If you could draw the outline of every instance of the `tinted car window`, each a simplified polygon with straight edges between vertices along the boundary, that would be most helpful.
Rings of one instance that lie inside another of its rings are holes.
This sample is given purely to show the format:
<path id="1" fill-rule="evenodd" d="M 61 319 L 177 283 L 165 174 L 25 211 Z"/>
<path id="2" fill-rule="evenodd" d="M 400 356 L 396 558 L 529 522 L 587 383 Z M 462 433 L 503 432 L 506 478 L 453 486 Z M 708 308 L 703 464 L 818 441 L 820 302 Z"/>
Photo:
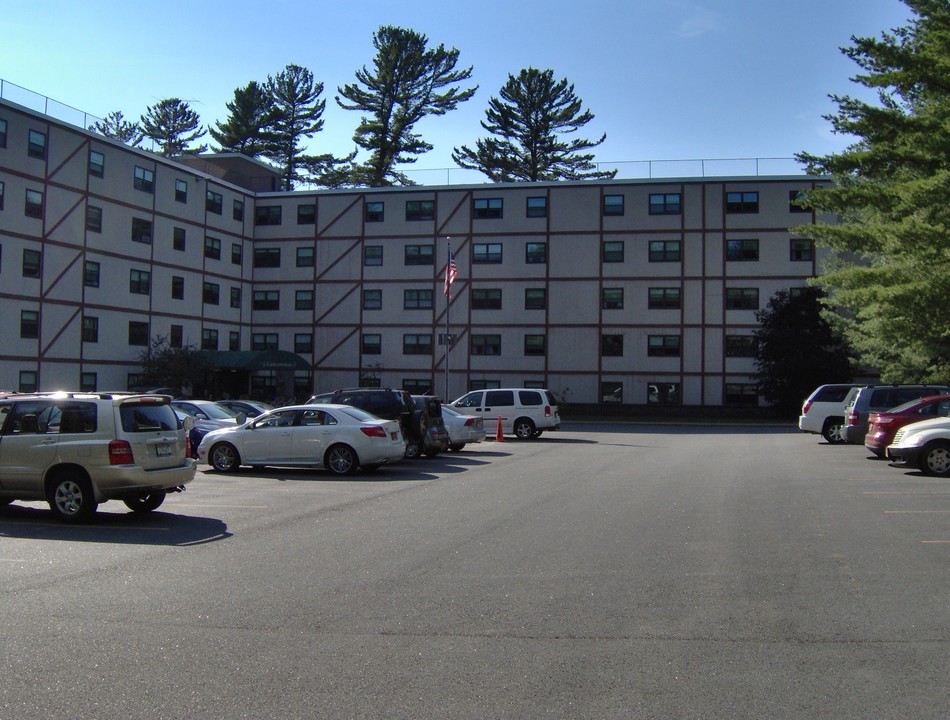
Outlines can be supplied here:
<path id="1" fill-rule="evenodd" d="M 529 391 L 523 390 L 519 392 L 519 399 L 522 406 L 539 406 L 544 404 L 541 392 L 535 391 Z"/>
<path id="2" fill-rule="evenodd" d="M 814 402 L 843 402 L 852 388 L 849 385 L 844 387 L 828 387 L 821 389 L 814 399 Z"/>
<path id="3" fill-rule="evenodd" d="M 480 407 L 483 393 L 479 391 L 470 393 L 464 396 L 456 403 L 458 407 Z"/>
<path id="4" fill-rule="evenodd" d="M 59 433 L 93 433 L 97 431 L 97 409 L 95 403 L 66 403 L 61 406 L 61 415 L 59 419 Z"/>
<path id="5" fill-rule="evenodd" d="M 46 433 L 51 417 L 55 416 L 57 430 L 58 424 L 59 410 L 49 401 L 25 401 L 17 403 L 11 412 L 10 417 L 6 425 L 6 434 L 29 434 Z"/>
<path id="6" fill-rule="evenodd" d="M 512 391 L 492 391 L 490 390 L 486 392 L 486 406 L 514 406 L 514 395 Z"/>
<path id="7" fill-rule="evenodd" d="M 146 404 L 124 404 L 120 406 L 119 411 L 121 421 L 124 431 L 132 433 L 137 432 L 149 432 L 159 430 L 173 430 L 178 428 L 179 424 L 176 416 L 170 405 L 164 404 L 150 403 Z"/>

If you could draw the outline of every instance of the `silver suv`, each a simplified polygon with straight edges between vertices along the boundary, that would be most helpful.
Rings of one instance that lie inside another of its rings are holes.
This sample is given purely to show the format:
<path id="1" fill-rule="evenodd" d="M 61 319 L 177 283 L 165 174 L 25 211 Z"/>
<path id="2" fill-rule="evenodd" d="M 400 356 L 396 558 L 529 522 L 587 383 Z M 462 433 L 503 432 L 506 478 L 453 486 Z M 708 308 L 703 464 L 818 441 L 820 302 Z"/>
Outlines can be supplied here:
<path id="1" fill-rule="evenodd" d="M 52 511 L 63 521 L 76 522 L 90 519 L 99 504 L 111 499 L 121 500 L 136 513 L 150 512 L 160 506 L 169 492 L 181 491 L 194 477 L 197 465 L 188 455 L 187 431 L 172 409 L 169 396 L 110 393 L 75 393 L 58 392 L 13 395 L 0 399 L 0 506 L 16 500 L 48 502 Z"/>

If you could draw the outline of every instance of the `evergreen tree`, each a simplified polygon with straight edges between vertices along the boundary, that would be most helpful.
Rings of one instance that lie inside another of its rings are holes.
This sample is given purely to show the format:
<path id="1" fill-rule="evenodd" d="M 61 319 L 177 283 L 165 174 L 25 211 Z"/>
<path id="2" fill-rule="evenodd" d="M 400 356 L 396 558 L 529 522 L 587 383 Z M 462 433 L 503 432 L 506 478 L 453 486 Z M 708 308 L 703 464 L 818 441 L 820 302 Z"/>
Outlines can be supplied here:
<path id="1" fill-rule="evenodd" d="M 143 136 L 152 140 L 159 146 L 161 154 L 166 157 L 175 157 L 186 153 L 193 154 L 204 152 L 208 146 L 204 144 L 194 147 L 189 147 L 190 144 L 204 136 L 207 132 L 200 127 L 200 119 L 197 113 L 191 109 L 188 103 L 178 98 L 167 98 L 148 108 L 140 120 Z"/>
<path id="2" fill-rule="evenodd" d="M 465 146 L 453 150 L 452 158 L 460 167 L 478 170 L 496 182 L 508 182 L 550 180 L 605 179 L 614 178 L 616 171 L 598 171 L 593 161 L 593 154 L 585 152 L 601 144 L 607 138 L 605 133 L 596 142 L 577 137 L 567 142 L 558 138 L 563 135 L 576 132 L 595 117 L 589 110 L 582 110 L 582 101 L 575 95 L 574 86 L 565 79 L 555 82 L 553 70 L 521 69 L 518 76 L 511 75 L 500 91 L 500 98 L 492 97 L 482 127 L 494 136 L 477 140 L 475 150 Z"/>
<path id="3" fill-rule="evenodd" d="M 413 184 L 406 176 L 395 169 L 399 164 L 416 162 L 416 157 L 433 148 L 412 130 L 420 120 L 429 115 L 443 115 L 471 97 L 478 87 L 461 90 L 458 85 L 471 77 L 472 68 L 455 70 L 460 52 L 456 49 L 447 50 L 441 43 L 437 48 L 427 49 L 428 37 L 412 30 L 391 26 L 383 26 L 372 36 L 376 54 L 372 73 L 365 66 L 356 73 L 357 83 L 338 88 L 337 102 L 342 108 L 365 112 L 354 134 L 354 140 L 358 146 L 371 152 L 368 160 L 356 169 L 354 183 L 374 187 L 396 184 Z"/>
<path id="4" fill-rule="evenodd" d="M 114 139 L 134 147 L 141 142 L 143 135 L 138 123 L 126 121 L 121 111 L 112 111 L 103 120 L 94 122 L 88 129 L 109 138 Z"/>
<path id="5" fill-rule="evenodd" d="M 914 15 L 909 25 L 874 38 L 852 38 L 852 45 L 841 50 L 863 70 L 852 81 L 877 91 L 878 102 L 873 104 L 848 96 L 832 96 L 839 109 L 828 117 L 835 132 L 852 135 L 858 139 L 842 152 L 820 157 L 801 152 L 799 158 L 813 174 L 830 175 L 835 183 L 806 193 L 804 205 L 840 216 L 840 225 L 821 224 L 800 229 L 834 251 L 837 260 L 819 277 L 833 304 L 846 310 L 846 333 L 864 363 L 881 370 L 883 380 L 897 382 L 946 382 L 950 375 L 950 219 L 950 7 L 945 0 L 904 0 Z"/>
<path id="6" fill-rule="evenodd" d="M 255 157 L 263 153 L 269 138 L 268 129 L 271 121 L 272 101 L 266 89 L 256 81 L 250 81 L 246 87 L 234 89 L 234 99 L 225 105 L 230 113 L 226 122 L 215 122 L 216 128 L 209 127 L 210 136 L 219 144 L 222 151 L 242 153 L 251 157 Z"/>
<path id="7" fill-rule="evenodd" d="M 147 348 L 140 353 L 139 360 L 141 366 L 140 385 L 158 387 L 190 388 L 203 384 L 206 374 L 211 368 L 207 355 L 195 346 L 172 347 L 167 336 L 154 336 Z"/>
<path id="8" fill-rule="evenodd" d="M 822 299 L 825 295 L 819 288 L 807 287 L 794 294 L 782 289 L 771 298 L 766 308 L 757 312 L 756 317 L 761 326 L 754 334 L 756 341 L 757 381 L 759 392 L 777 411 L 787 415 L 798 413 L 803 399 L 817 386 L 828 383 L 846 383 L 852 380 L 851 360 L 848 348 L 842 337 L 823 315 Z"/>

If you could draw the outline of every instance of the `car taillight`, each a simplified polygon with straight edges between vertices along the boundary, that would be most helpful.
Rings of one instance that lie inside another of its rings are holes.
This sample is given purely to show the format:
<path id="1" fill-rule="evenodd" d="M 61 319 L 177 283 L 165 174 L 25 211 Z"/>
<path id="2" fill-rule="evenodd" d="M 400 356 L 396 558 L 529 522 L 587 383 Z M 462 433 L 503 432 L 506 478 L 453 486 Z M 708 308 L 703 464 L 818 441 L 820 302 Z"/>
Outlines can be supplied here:
<path id="1" fill-rule="evenodd" d="M 127 441 L 119 440 L 114 440 L 109 443 L 109 453 L 110 465 L 116 465 L 133 464 L 134 462 L 131 446 Z"/>
<path id="2" fill-rule="evenodd" d="M 806 415 L 811 406 L 812 402 L 811 400 L 806 400 L 803 405 L 802 410 L 802 415 Z"/>
<path id="3" fill-rule="evenodd" d="M 378 437 L 383 438 L 387 437 L 387 434 L 383 427 L 376 425 L 371 426 L 361 426 L 360 429 L 363 433 L 365 435 L 369 437 Z"/>
<path id="4" fill-rule="evenodd" d="M 846 425 L 852 426 L 858 424 L 859 416 L 856 411 L 851 411 L 848 415 L 846 419 Z"/>
<path id="5" fill-rule="evenodd" d="M 897 419 L 893 417 L 881 417 L 879 416 L 872 421 L 879 425 L 884 425 L 892 423 Z"/>
<path id="6" fill-rule="evenodd" d="M 474 418 L 469 418 L 464 422 L 464 426 L 467 427 L 472 427 L 476 424 Z"/>
<path id="7" fill-rule="evenodd" d="M 190 438 L 187 434 L 185 438 L 186 444 L 186 457 L 192 457 L 192 451 Z"/>
<path id="8" fill-rule="evenodd" d="M 550 417 L 551 415 L 551 410 L 550 406 L 545 406 L 545 411 L 544 409 L 545 417 Z"/>

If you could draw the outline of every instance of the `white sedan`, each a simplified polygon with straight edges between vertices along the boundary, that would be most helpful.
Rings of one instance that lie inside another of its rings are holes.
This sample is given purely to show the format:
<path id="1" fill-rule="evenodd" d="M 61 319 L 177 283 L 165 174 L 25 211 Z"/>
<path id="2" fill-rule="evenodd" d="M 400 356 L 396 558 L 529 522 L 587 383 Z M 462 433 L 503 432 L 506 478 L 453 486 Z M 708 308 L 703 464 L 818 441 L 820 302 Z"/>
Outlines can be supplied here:
<path id="1" fill-rule="evenodd" d="M 463 415 L 453 408 L 442 404 L 442 418 L 450 437 L 449 448 L 454 451 L 459 451 L 468 443 L 475 443 L 482 442 L 486 436 L 483 419 L 477 416 Z"/>
<path id="2" fill-rule="evenodd" d="M 336 475 L 348 475 L 360 467 L 372 470 L 383 464 L 403 459 L 406 445 L 398 422 L 379 418 L 357 408 L 340 405 L 308 405 L 282 407 L 265 413 L 241 426 L 213 431 L 204 436 L 198 449 L 199 460 L 207 463 L 220 472 L 233 472 L 243 464 L 258 467 L 270 465 L 323 468 Z"/>

